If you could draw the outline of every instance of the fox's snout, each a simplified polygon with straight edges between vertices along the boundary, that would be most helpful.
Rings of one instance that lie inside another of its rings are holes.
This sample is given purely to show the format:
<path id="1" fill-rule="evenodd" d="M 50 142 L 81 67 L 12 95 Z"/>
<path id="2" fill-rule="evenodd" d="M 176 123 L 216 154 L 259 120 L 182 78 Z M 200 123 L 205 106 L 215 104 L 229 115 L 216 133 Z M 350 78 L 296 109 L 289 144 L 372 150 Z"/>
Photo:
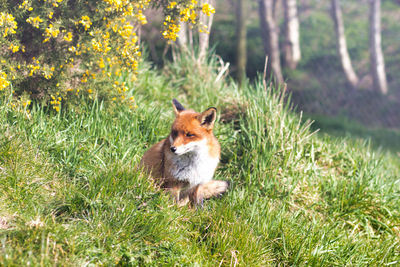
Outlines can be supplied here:
<path id="1" fill-rule="evenodd" d="M 186 143 L 184 139 L 185 138 L 178 137 L 174 139 L 171 136 L 169 140 L 170 141 L 170 145 L 169 147 L 170 151 L 176 155 L 182 155 L 190 152 L 202 150 L 201 149 L 208 146 L 206 144 L 206 139 L 202 139 L 188 142 L 186 139 Z"/>
<path id="2" fill-rule="evenodd" d="M 171 152 L 175 153 L 177 150 L 177 148 L 175 146 L 171 146 L 170 148 Z"/>
<path id="3" fill-rule="evenodd" d="M 183 154 L 187 149 L 185 147 L 185 143 L 184 145 L 180 137 L 173 139 L 171 136 L 170 138 L 170 151 L 175 154 L 178 155 Z"/>
<path id="4" fill-rule="evenodd" d="M 193 142 L 193 143 L 177 145 L 175 144 L 171 144 L 170 149 L 170 151 L 176 155 L 181 155 L 192 151 L 197 149 L 196 145 L 197 143 L 198 142 Z"/>

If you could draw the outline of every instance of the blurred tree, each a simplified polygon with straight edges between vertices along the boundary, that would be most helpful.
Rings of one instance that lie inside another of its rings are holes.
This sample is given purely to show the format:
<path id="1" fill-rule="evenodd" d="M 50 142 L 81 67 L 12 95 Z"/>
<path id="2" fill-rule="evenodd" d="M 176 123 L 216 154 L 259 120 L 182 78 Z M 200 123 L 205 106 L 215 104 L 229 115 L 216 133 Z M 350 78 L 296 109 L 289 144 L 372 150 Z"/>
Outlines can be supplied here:
<path id="1" fill-rule="evenodd" d="M 370 69 L 373 81 L 374 90 L 381 92 L 383 94 L 387 94 L 388 90 L 385 68 L 384 59 L 381 44 L 381 24 L 380 20 L 381 6 L 381 0 L 369 0 L 370 5 L 369 18 L 369 43 L 370 61 Z"/>
<path id="2" fill-rule="evenodd" d="M 295 69 L 297 65 L 301 58 L 301 54 L 299 36 L 300 36 L 299 31 L 299 22 L 297 12 L 297 0 L 283 0 L 284 6 L 285 28 L 285 40 L 284 47 L 285 65 L 291 69 Z"/>
<path id="3" fill-rule="evenodd" d="M 199 18 L 200 24 L 201 25 L 205 26 L 206 30 L 201 30 L 199 33 L 199 51 L 198 62 L 201 62 L 205 60 L 209 46 L 209 32 L 211 29 L 215 10 L 213 8 L 213 12 L 211 12 L 207 14 L 203 10 L 203 12 L 199 14 Z M 204 8 L 205 5 L 208 6 L 207 4 L 212 4 L 210 5 L 215 6 L 215 4 L 213 0 L 200 0 L 201 4 Z"/>
<path id="4" fill-rule="evenodd" d="M 177 41 L 177 43 L 179 46 L 183 51 L 187 51 L 188 49 L 187 44 L 188 46 L 188 27 L 187 22 L 183 21 L 181 21 L 180 24 L 180 29 Z"/>
<path id="5" fill-rule="evenodd" d="M 200 6 L 202 6 L 202 12 L 199 13 L 199 28 L 198 35 L 193 35 L 193 27 L 189 24 L 187 20 L 181 20 L 179 24 L 179 30 L 177 38 L 177 43 L 172 44 L 172 56 L 175 61 L 177 57 L 177 52 L 183 52 L 188 53 L 195 57 L 197 56 L 196 60 L 199 64 L 205 60 L 209 46 L 209 35 L 211 28 L 215 11 L 214 7 L 214 0 L 200 0 Z M 194 37 L 197 41 L 198 36 L 198 45 L 199 49 L 196 56 L 193 49 Z M 166 47 L 165 53 L 169 47 Z M 189 12 L 188 16 L 191 20 Z"/>
<path id="6" fill-rule="evenodd" d="M 236 23 L 236 37 L 237 41 L 236 42 L 237 46 L 236 48 L 237 70 L 237 79 L 240 87 L 242 82 L 246 76 L 246 64 L 247 60 L 246 45 L 246 38 L 247 33 L 246 20 L 246 9 L 244 0 L 237 0 L 236 5 L 236 16 L 237 14 Z"/>
<path id="7" fill-rule="evenodd" d="M 275 20 L 275 7 L 276 1 L 272 0 L 259 0 L 259 5 L 260 25 L 261 29 L 264 48 L 264 52 L 268 55 L 268 70 L 272 69 L 272 71 L 278 83 L 284 83 L 281 67 L 280 59 L 279 40 L 279 29 Z"/>
<path id="8" fill-rule="evenodd" d="M 347 80 L 352 87 L 355 88 L 357 87 L 359 80 L 352 66 L 350 57 L 348 53 L 344 27 L 341 9 L 339 0 L 331 0 L 331 10 L 332 16 L 334 23 L 336 36 L 337 50 L 338 55 L 341 61 L 341 64 Z"/>

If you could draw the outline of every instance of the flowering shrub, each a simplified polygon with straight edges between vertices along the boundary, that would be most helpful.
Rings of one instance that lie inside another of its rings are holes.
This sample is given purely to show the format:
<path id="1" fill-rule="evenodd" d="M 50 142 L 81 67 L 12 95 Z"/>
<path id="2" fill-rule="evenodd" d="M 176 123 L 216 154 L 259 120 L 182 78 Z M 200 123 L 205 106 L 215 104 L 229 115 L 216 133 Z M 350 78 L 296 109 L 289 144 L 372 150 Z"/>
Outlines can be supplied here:
<path id="1" fill-rule="evenodd" d="M 58 112 L 62 103 L 81 94 L 100 97 L 118 101 L 128 101 L 133 103 L 134 99 L 126 95 L 128 90 L 127 85 L 119 79 L 123 72 L 131 72 L 132 81 L 136 79 L 138 61 L 141 55 L 138 37 L 136 33 L 141 24 L 148 23 L 143 11 L 150 6 L 157 6 L 163 8 L 165 15 L 164 27 L 161 31 L 164 38 L 174 41 L 179 31 L 179 21 L 187 21 L 196 25 L 199 11 L 208 15 L 215 10 L 208 4 L 201 5 L 195 0 L 182 0 L 178 1 L 160 0 L 99 0 L 87 1 L 65 0 L 9 0 L 0 5 L 0 43 L 2 48 L 0 52 L 0 91 L 4 90 L 12 85 L 15 95 L 21 95 L 25 92 L 29 93 L 32 99 L 44 99 Z"/>
<path id="2" fill-rule="evenodd" d="M 200 5 L 197 0 L 193 0 L 187 1 L 183 0 L 181 1 L 168 1 L 168 5 L 164 6 L 164 13 L 166 14 L 164 22 L 164 30 L 162 33 L 165 39 L 175 41 L 178 36 L 180 29 L 180 21 L 184 22 L 188 22 L 194 25 L 198 22 L 199 12 L 202 12 L 208 16 L 209 16 L 216 11 L 210 4 L 206 2 Z M 202 32 L 205 25 L 199 25 Z"/>

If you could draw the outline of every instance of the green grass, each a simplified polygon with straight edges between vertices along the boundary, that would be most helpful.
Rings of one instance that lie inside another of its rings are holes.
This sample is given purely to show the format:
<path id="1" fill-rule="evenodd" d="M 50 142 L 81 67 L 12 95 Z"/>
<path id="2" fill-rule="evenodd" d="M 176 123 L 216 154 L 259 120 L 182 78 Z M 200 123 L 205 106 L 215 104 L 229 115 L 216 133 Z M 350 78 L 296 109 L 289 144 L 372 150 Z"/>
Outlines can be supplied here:
<path id="1" fill-rule="evenodd" d="M 34 104 L 30 115 L 12 110 L 3 97 L 0 107 L 0 160 L 0 263 L 7 266 L 30 265 L 146 265 L 151 266 L 170 265 L 209 266 L 238 264 L 244 266 L 295 265 L 339 266 L 348 265 L 395 265 L 400 263 L 400 169 L 391 155 L 376 152 L 365 144 L 312 134 L 309 123 L 303 123 L 300 117 L 290 112 L 288 106 L 281 101 L 279 90 L 265 89 L 261 82 L 245 86 L 240 90 L 230 81 L 216 81 L 217 69 L 215 61 L 199 70 L 190 60 L 169 64 L 162 70 L 151 70 L 143 63 L 137 83 L 131 84 L 138 108 L 132 111 L 127 107 L 106 102 L 83 101 L 79 108 L 66 110 L 57 115 Z M 199 111 L 210 106 L 218 107 L 220 118 L 215 131 L 222 146 L 222 159 L 215 178 L 232 181 L 232 187 L 224 197 L 207 201 L 202 209 L 180 208 L 175 206 L 168 195 L 154 187 L 150 179 L 135 168 L 147 147 L 168 135 L 173 116 L 170 100 L 176 96 L 182 103 Z"/>
<path id="2" fill-rule="evenodd" d="M 400 152 L 400 131 L 395 129 L 377 128 L 369 128 L 364 126 L 356 121 L 350 120 L 344 117 L 328 117 L 328 116 L 313 114 L 315 115 L 307 115 L 307 119 L 312 119 L 314 122 L 311 129 L 319 129 L 320 133 L 338 137 L 344 137 L 349 139 L 362 140 L 369 140 L 373 148 L 389 151 L 395 154 Z"/>

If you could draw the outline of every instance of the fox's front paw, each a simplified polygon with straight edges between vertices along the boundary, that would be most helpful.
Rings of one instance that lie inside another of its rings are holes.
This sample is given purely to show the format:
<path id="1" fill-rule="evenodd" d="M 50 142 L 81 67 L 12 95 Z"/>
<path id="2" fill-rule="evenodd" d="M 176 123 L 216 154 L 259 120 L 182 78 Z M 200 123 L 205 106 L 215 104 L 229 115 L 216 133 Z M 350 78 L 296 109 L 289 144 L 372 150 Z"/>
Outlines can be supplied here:
<path id="1" fill-rule="evenodd" d="M 230 185 L 231 184 L 227 181 L 217 181 L 216 179 L 215 183 L 216 182 L 214 195 L 216 196 L 220 196 L 224 194 L 228 189 Z"/>
<path id="2" fill-rule="evenodd" d="M 206 199 L 213 197 L 217 197 L 220 196 L 226 192 L 229 186 L 229 184 L 227 181 L 214 180 L 202 185 L 199 189 L 200 195 L 201 195 Z"/>
<path id="3" fill-rule="evenodd" d="M 189 200 L 190 202 L 189 197 L 186 196 L 186 197 L 179 199 L 177 202 L 178 207 L 186 206 L 189 202 Z"/>

